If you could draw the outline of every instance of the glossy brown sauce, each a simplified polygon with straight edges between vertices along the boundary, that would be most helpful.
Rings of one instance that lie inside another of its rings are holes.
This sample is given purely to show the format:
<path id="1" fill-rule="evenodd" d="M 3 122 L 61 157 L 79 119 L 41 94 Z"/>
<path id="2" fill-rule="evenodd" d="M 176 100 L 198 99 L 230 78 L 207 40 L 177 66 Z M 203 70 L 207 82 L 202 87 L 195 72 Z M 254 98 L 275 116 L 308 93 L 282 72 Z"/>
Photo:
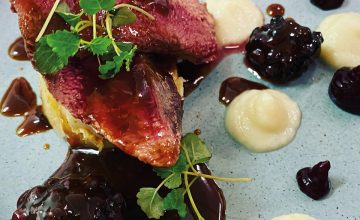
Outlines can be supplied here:
<path id="1" fill-rule="evenodd" d="M 244 51 L 245 47 L 245 43 L 241 43 L 239 44 L 229 45 L 223 48 L 219 51 L 218 58 L 214 61 L 210 63 L 197 65 L 185 60 L 181 61 L 177 63 L 177 69 L 179 76 L 184 77 L 184 95 L 185 97 L 192 93 L 200 84 L 211 71 L 222 61 L 224 57 L 236 53 L 240 53 Z"/>
<path id="2" fill-rule="evenodd" d="M 17 205 L 17 209 L 14 213 L 12 220 L 22 219 L 26 212 L 27 219 L 35 219 L 38 213 L 43 212 L 44 217 L 62 216 L 62 219 L 73 219 L 76 215 L 88 220 L 95 219 L 112 219 L 145 220 L 147 218 L 136 203 L 136 195 L 140 188 L 145 187 L 157 187 L 161 180 L 153 171 L 151 167 L 133 158 L 126 155 L 119 149 L 106 149 L 97 154 L 96 151 L 84 148 L 80 149 L 71 149 L 65 161 L 55 173 L 43 184 L 27 191 L 19 198 Z M 213 180 L 208 180 L 200 178 L 191 187 L 191 191 L 198 208 L 203 217 L 208 220 L 225 220 L 225 200 L 222 191 Z M 175 212 L 170 212 L 166 213 L 161 219 L 166 220 L 175 220 L 180 219 Z M 198 171 L 209 174 L 210 172 L 205 164 L 195 166 Z M 189 208 L 188 215 L 185 219 L 190 220 L 197 219 Z M 167 190 L 160 190 L 161 196 L 165 196 Z"/>
<path id="3" fill-rule="evenodd" d="M 237 96 L 243 92 L 247 90 L 255 89 L 260 90 L 269 88 L 259 83 L 258 83 L 244 79 L 240 77 L 231 77 L 222 82 L 219 93 L 219 100 L 222 104 L 226 105 L 230 104 L 233 99 Z"/>
<path id="4" fill-rule="evenodd" d="M 18 136 L 22 137 L 46 131 L 51 129 L 52 128 L 42 111 L 42 108 L 43 107 L 39 106 L 35 109 L 34 109 L 26 115 L 24 120 L 21 125 L 19 125 L 16 132 Z"/>
<path id="5" fill-rule="evenodd" d="M 267 14 L 272 17 L 279 16 L 283 16 L 285 12 L 285 8 L 280 4 L 272 4 L 268 6 L 266 10 Z"/>
<path id="6" fill-rule="evenodd" d="M 25 78 L 21 77 L 13 80 L 11 84 L 5 93 L 1 101 L 1 114 L 8 117 L 13 116 L 25 116 L 24 120 L 18 127 L 16 132 L 18 136 L 22 137 L 49 130 L 51 127 L 48 121 L 42 112 L 41 106 L 36 106 L 36 96 L 31 86 Z"/>
<path id="7" fill-rule="evenodd" d="M 5 93 L 1 101 L 1 114 L 5 116 L 20 116 L 24 115 L 32 110 L 36 107 L 36 96 L 31 86 L 25 78 L 21 77 L 13 80 L 11 84 Z"/>
<path id="8" fill-rule="evenodd" d="M 29 60 L 26 53 L 24 41 L 22 37 L 19 37 L 11 44 L 8 50 L 8 54 L 12 59 L 20 61 L 24 61 Z"/>

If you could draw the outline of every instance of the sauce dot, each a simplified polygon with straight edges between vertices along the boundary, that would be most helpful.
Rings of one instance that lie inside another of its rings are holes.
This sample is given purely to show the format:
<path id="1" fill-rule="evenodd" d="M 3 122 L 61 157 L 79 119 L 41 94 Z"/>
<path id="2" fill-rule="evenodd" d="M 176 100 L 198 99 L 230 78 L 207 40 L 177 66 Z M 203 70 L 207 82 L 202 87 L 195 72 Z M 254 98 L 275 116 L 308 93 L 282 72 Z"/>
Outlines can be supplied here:
<path id="1" fill-rule="evenodd" d="M 282 5 L 278 4 L 272 4 L 268 6 L 266 10 L 267 14 L 272 17 L 281 16 L 283 16 L 285 12 L 285 8 Z"/>
<path id="2" fill-rule="evenodd" d="M 17 38 L 10 46 L 8 50 L 8 54 L 12 59 L 20 61 L 25 61 L 29 60 L 27 56 L 27 54 L 25 48 L 24 40 L 21 36 L 20 38 Z"/>

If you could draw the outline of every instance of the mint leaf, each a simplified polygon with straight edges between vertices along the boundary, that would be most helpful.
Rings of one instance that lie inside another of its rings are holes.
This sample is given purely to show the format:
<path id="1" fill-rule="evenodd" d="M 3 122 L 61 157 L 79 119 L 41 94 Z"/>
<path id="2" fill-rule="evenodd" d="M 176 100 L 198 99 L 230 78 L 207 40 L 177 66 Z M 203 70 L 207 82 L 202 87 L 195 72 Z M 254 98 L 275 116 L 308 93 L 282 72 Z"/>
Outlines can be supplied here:
<path id="1" fill-rule="evenodd" d="M 176 174 L 172 177 L 164 184 L 167 188 L 172 189 L 176 188 L 180 186 L 182 182 L 182 178 L 181 176 L 182 172 L 187 170 L 187 165 L 185 157 L 183 154 L 180 154 L 179 158 L 174 166 L 167 168 L 154 168 L 154 170 L 157 174 L 159 176 L 164 179 L 171 175 L 172 174 Z"/>
<path id="2" fill-rule="evenodd" d="M 68 63 L 68 59 L 64 59 L 57 54 L 52 49 L 47 43 L 46 37 L 42 37 L 38 43 L 37 42 L 37 47 L 35 53 L 34 52 L 35 65 L 38 71 L 44 75 L 51 74 L 56 73 L 54 72 L 61 70 Z"/>
<path id="3" fill-rule="evenodd" d="M 155 188 L 141 188 L 139 192 L 137 194 L 137 204 L 141 207 L 142 211 L 147 215 L 148 218 L 160 219 L 159 218 L 164 215 L 164 211 L 163 200 L 158 193 L 157 193 Z"/>
<path id="4" fill-rule="evenodd" d="M 187 214 L 187 207 L 184 201 L 183 191 L 184 190 L 180 188 L 178 189 L 172 190 L 171 192 L 167 194 L 163 201 L 163 206 L 165 210 L 177 210 L 179 216 L 183 218 L 185 218 Z"/>
<path id="5" fill-rule="evenodd" d="M 196 135 L 192 133 L 189 133 L 184 136 L 181 141 L 181 147 L 184 151 L 185 149 L 189 155 L 191 163 L 194 165 L 200 163 L 204 163 L 210 160 L 211 156 L 212 156 L 210 151 L 207 145 Z"/>
<path id="6" fill-rule="evenodd" d="M 90 14 L 90 15 L 95 14 L 101 10 L 104 10 L 109 11 L 113 8 L 115 4 L 115 0 L 80 0 L 80 6 L 83 10 L 84 8 L 85 13 Z"/>
<path id="7" fill-rule="evenodd" d="M 52 48 L 53 52 L 57 53 L 60 57 L 64 59 L 68 59 L 69 57 L 74 56 L 77 52 L 80 46 L 80 38 L 78 34 L 64 30 L 59 30 L 54 33 L 49 35 L 47 35 L 46 40 L 47 44 Z"/>
<path id="8" fill-rule="evenodd" d="M 118 27 L 122 25 L 125 25 L 130 24 L 135 22 L 137 17 L 136 16 L 129 8 L 125 7 L 122 7 L 117 10 L 116 11 L 113 17 L 112 21 L 113 27 Z"/>
<path id="9" fill-rule="evenodd" d="M 104 37 L 100 36 L 102 37 L 98 37 L 92 40 L 89 45 L 86 46 L 87 49 L 95 55 L 102 55 L 108 52 L 108 47 L 111 45 L 112 41 L 109 37 Z"/>

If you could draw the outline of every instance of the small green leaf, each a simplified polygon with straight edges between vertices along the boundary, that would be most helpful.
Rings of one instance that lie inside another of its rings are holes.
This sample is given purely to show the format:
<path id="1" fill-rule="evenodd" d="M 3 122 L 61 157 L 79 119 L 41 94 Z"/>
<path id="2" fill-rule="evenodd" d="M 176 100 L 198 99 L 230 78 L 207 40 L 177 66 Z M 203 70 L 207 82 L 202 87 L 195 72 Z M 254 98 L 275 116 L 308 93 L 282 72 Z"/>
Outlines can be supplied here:
<path id="1" fill-rule="evenodd" d="M 106 61 L 106 63 L 102 65 L 99 66 L 99 72 L 102 73 L 98 76 L 102 79 L 107 79 L 114 78 L 114 77 L 117 73 L 115 72 L 116 66 L 115 62 L 113 61 Z"/>
<path id="2" fill-rule="evenodd" d="M 113 78 L 115 77 L 117 73 L 119 73 L 125 62 L 126 71 L 130 71 L 130 66 L 136 50 L 138 48 L 135 46 L 128 51 L 124 51 L 126 50 L 121 51 L 120 55 L 115 55 L 112 60 L 109 60 L 104 64 L 99 67 L 99 72 L 101 73 L 100 78 L 105 79 Z"/>
<path id="3" fill-rule="evenodd" d="M 58 30 L 53 34 L 47 35 L 46 40 L 47 44 L 51 47 L 54 52 L 58 54 L 61 58 L 67 59 L 72 56 L 74 56 L 77 52 L 79 48 L 80 44 L 80 38 L 78 34 L 64 30 Z"/>
<path id="4" fill-rule="evenodd" d="M 56 9 L 55 12 L 67 13 L 71 13 L 70 9 L 67 3 L 66 2 L 63 2 L 59 3 L 59 4 Z"/>
<path id="5" fill-rule="evenodd" d="M 125 25 L 130 24 L 135 22 L 137 17 L 136 16 L 129 8 L 125 7 L 122 7 L 117 10 L 116 11 L 114 16 L 113 17 L 113 23 L 112 21 L 113 27 L 118 27 L 122 25 Z"/>
<path id="6" fill-rule="evenodd" d="M 178 188 L 173 190 L 169 193 L 167 195 L 164 199 L 163 201 L 163 205 L 165 210 L 177 210 L 178 213 L 180 217 L 185 218 L 187 214 L 187 207 L 184 201 L 183 189 L 182 188 Z"/>
<path id="7" fill-rule="evenodd" d="M 76 26 L 79 21 L 80 23 L 81 17 L 82 16 L 75 14 L 69 13 L 57 12 L 57 14 L 63 18 L 65 22 L 69 24 L 70 26 L 74 27 Z"/>
<path id="8" fill-rule="evenodd" d="M 180 154 L 179 158 L 174 166 L 167 168 L 154 168 L 154 170 L 157 174 L 159 176 L 164 179 L 166 178 L 172 174 L 174 174 L 174 176 L 172 177 L 164 184 L 167 188 L 172 189 L 176 188 L 180 186 L 182 182 L 182 175 L 181 177 L 182 172 L 187 170 L 187 165 L 185 157 L 183 154 Z"/>
<path id="9" fill-rule="evenodd" d="M 75 27 L 78 22 L 80 22 L 81 18 L 81 14 L 75 14 L 71 13 L 69 6 L 64 2 L 63 2 L 61 3 L 60 3 L 56 10 L 56 13 L 64 19 L 66 23 L 67 23 L 73 27 Z"/>
<path id="10" fill-rule="evenodd" d="M 142 211 L 147 215 L 148 218 L 160 219 L 159 218 L 164 215 L 164 207 L 163 200 L 158 193 L 157 193 L 155 188 L 141 188 L 139 192 L 137 194 L 137 204 L 141 207 Z"/>
<path id="11" fill-rule="evenodd" d="M 196 135 L 192 133 L 189 133 L 184 136 L 181 141 L 181 146 L 183 150 L 186 150 L 189 155 L 191 161 L 193 165 L 200 163 L 204 163 L 210 160 L 211 156 L 212 156 L 210 151 L 207 145 Z"/>
<path id="12" fill-rule="evenodd" d="M 89 45 L 86 46 L 87 49 L 95 55 L 102 55 L 108 52 L 108 47 L 111 45 L 112 41 L 109 37 L 104 37 L 100 36 L 102 37 L 98 37 L 92 40 Z"/>
<path id="13" fill-rule="evenodd" d="M 38 71 L 44 75 L 51 74 L 56 73 L 54 72 L 61 70 L 68 63 L 68 59 L 64 59 L 57 54 L 53 50 L 47 43 L 46 37 L 42 37 L 38 43 L 37 42 L 37 47 L 34 56 L 35 61 L 35 65 Z"/>
<path id="14" fill-rule="evenodd" d="M 111 11 L 115 4 L 115 0 L 80 0 L 80 6 L 85 12 L 86 13 L 90 15 L 95 14 L 101 10 Z"/>

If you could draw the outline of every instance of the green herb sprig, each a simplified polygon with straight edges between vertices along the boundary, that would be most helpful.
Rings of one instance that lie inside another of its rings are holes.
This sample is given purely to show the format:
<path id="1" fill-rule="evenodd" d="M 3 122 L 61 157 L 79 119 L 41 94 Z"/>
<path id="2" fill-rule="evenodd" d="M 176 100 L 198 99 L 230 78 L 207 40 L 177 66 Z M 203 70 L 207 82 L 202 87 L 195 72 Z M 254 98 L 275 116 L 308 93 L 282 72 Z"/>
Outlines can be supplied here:
<path id="1" fill-rule="evenodd" d="M 119 72 L 124 65 L 127 72 L 130 71 L 130 66 L 138 46 L 129 43 L 116 42 L 112 33 L 112 28 L 134 23 L 137 18 L 136 14 L 131 10 L 135 10 L 143 14 L 152 20 L 156 19 L 152 15 L 134 5 L 126 4 L 115 5 L 115 0 L 80 0 L 81 13 L 77 14 L 71 13 L 69 6 L 65 3 L 60 3 L 60 0 L 56 0 L 43 26 L 36 39 L 37 44 L 34 56 L 36 67 L 43 75 L 53 74 L 62 69 L 67 65 L 70 58 L 76 55 L 79 50 L 84 49 L 88 51 L 99 58 L 99 66 L 100 78 L 105 79 L 113 78 Z M 53 33 L 43 36 L 52 18 L 56 12 L 66 23 L 70 25 L 70 30 L 59 30 Z M 81 38 L 80 32 L 87 28 L 92 28 L 93 36 L 91 41 L 87 41 Z M 105 19 L 100 20 L 100 24 L 98 24 L 96 14 L 101 11 L 105 11 Z M 98 37 L 98 30 L 107 35 Z"/>
<path id="2" fill-rule="evenodd" d="M 209 175 L 198 172 L 194 167 L 196 164 L 208 162 L 212 155 L 207 145 L 195 134 L 189 133 L 182 138 L 181 143 L 181 152 L 178 160 L 174 166 L 167 168 L 154 168 L 154 170 L 163 180 L 157 188 L 146 187 L 141 189 L 137 194 L 137 203 L 145 214 L 150 218 L 159 219 L 167 210 L 176 210 L 179 216 L 183 218 L 186 217 L 187 213 L 186 205 L 184 201 L 184 196 L 187 194 L 192 207 L 199 220 L 204 220 L 196 205 L 190 190 L 191 185 L 200 177 L 222 181 L 241 182 L 247 182 L 252 180 L 248 178 L 226 178 Z M 159 194 L 159 190 L 164 186 L 171 190 L 163 199 Z M 189 176 L 194 176 L 194 178 L 189 183 Z"/>

